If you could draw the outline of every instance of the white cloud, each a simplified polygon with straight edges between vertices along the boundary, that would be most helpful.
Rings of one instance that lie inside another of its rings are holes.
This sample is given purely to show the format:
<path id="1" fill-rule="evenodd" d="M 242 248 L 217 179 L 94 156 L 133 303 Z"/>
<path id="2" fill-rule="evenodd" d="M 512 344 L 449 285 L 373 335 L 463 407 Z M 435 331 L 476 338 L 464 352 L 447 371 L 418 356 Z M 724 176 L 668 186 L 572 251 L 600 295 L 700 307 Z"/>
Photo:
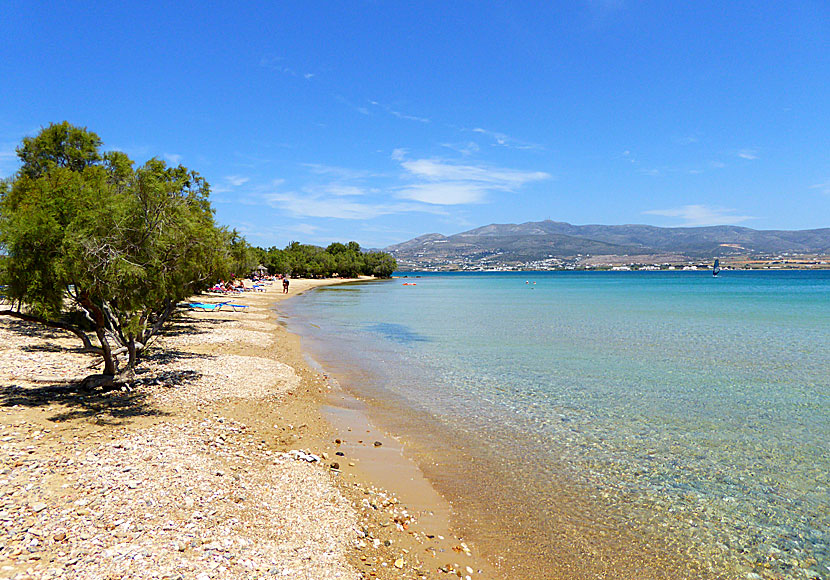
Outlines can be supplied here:
<path id="1" fill-rule="evenodd" d="M 408 150 L 401 148 L 397 148 L 393 150 L 393 151 L 391 156 L 393 160 L 398 161 L 403 161 L 408 153 Z"/>
<path id="2" fill-rule="evenodd" d="M 491 191 L 515 191 L 525 184 L 534 181 L 549 179 L 550 175 L 543 172 L 530 172 L 497 167 L 455 164 L 433 159 L 405 160 L 402 152 L 396 158 L 407 172 L 404 178 L 415 179 L 415 183 L 401 187 L 398 191 L 398 197 L 435 205 L 458 205 L 484 202 Z"/>
<path id="3" fill-rule="evenodd" d="M 678 208 L 649 210 L 642 212 L 645 214 L 656 215 L 675 218 L 679 218 L 683 222 L 679 225 L 688 226 L 697 226 L 716 225 L 735 224 L 756 218 L 754 216 L 736 215 L 734 209 L 719 207 L 715 206 L 713 207 L 702 205 L 686 205 Z"/>
<path id="4" fill-rule="evenodd" d="M 340 197 L 347 196 L 364 196 L 368 191 L 360 187 L 334 183 L 336 184 L 330 184 L 324 187 L 325 192 L 332 195 Z"/>
<path id="5" fill-rule="evenodd" d="M 164 158 L 172 164 L 176 165 L 180 164 L 184 156 L 177 154 L 164 153 Z"/>
<path id="6" fill-rule="evenodd" d="M 444 147 L 450 149 L 459 153 L 464 156 L 469 156 L 480 151 L 480 147 L 476 142 L 472 141 L 461 143 L 445 143 L 441 145 Z"/>
<path id="7" fill-rule="evenodd" d="M 513 149 L 526 150 L 534 150 L 543 149 L 543 147 L 539 145 L 519 140 L 502 133 L 493 131 L 478 127 L 471 130 L 474 132 L 482 134 L 487 136 L 494 140 L 493 146 L 500 146 Z"/>
<path id="8" fill-rule="evenodd" d="M 400 119 L 414 121 L 422 123 L 431 123 L 431 120 L 428 118 L 416 116 L 400 112 L 387 105 L 378 102 L 373 100 L 368 102 L 373 106 L 381 108 L 389 114 Z"/>
<path id="9" fill-rule="evenodd" d="M 320 227 L 310 224 L 303 223 L 299 223 L 288 227 L 282 227 L 279 229 L 284 230 L 291 231 L 307 235 L 312 235 L 321 229 Z"/>
<path id="10" fill-rule="evenodd" d="M 743 159 L 750 160 L 755 160 L 759 159 L 757 150 L 753 149 L 743 149 L 737 152 L 737 156 Z"/>
<path id="11" fill-rule="evenodd" d="M 446 181 L 444 180 L 471 182 L 483 184 L 490 188 L 496 189 L 513 190 L 528 182 L 551 178 L 549 174 L 542 172 L 531 172 L 483 166 L 463 165 L 452 164 L 432 159 L 418 159 L 420 160 L 402 161 L 401 165 L 413 176 L 433 181 Z"/>
<path id="12" fill-rule="evenodd" d="M 302 165 L 308 168 L 314 173 L 320 175 L 328 175 L 340 179 L 345 179 L 349 180 L 354 179 L 360 179 L 370 177 L 374 174 L 366 170 L 357 170 L 349 168 L 313 163 L 306 163 Z"/>
<path id="13" fill-rule="evenodd" d="M 427 206 L 408 203 L 363 203 L 340 197 L 330 198 L 317 194 L 299 194 L 295 192 L 273 193 L 264 194 L 263 198 L 269 205 L 289 212 L 297 216 L 319 218 L 330 218 L 354 220 L 372 219 L 386 215 L 408 212 L 435 212 Z"/>
<path id="14" fill-rule="evenodd" d="M 236 187 L 238 187 L 250 181 L 250 178 L 243 176 L 235 175 L 231 175 L 224 178 L 229 185 Z"/>
<path id="15" fill-rule="evenodd" d="M 443 182 L 441 183 L 422 183 L 404 187 L 398 191 L 399 197 L 430 204 L 441 205 L 452 205 L 480 203 L 486 198 L 487 189 L 479 184 L 458 182 Z"/>
<path id="16" fill-rule="evenodd" d="M 823 183 L 817 184 L 810 186 L 811 189 L 818 189 L 822 193 L 826 195 L 830 195 L 830 181 L 828 181 Z"/>

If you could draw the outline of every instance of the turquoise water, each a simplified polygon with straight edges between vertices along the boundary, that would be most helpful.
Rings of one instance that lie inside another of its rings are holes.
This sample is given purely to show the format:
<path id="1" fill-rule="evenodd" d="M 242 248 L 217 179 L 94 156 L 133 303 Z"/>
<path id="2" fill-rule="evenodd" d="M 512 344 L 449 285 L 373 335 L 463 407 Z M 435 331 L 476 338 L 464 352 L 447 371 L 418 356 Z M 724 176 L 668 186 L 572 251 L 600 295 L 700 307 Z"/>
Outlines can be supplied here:
<path id="1" fill-rule="evenodd" d="M 514 492 L 543 488 L 546 481 L 569 479 L 601 502 L 604 511 L 635 527 L 660 536 L 675 536 L 684 551 L 704 560 L 711 570 L 727 570 L 725 578 L 830 578 L 830 272 L 726 272 L 714 279 L 708 272 L 587 272 L 430 274 L 398 280 L 323 288 L 290 303 L 289 320 L 316 353 L 337 368 L 361 367 L 360 379 L 348 385 L 358 396 L 384 401 L 424 417 L 458 436 L 458 440 L 504 457 L 516 479 Z"/>

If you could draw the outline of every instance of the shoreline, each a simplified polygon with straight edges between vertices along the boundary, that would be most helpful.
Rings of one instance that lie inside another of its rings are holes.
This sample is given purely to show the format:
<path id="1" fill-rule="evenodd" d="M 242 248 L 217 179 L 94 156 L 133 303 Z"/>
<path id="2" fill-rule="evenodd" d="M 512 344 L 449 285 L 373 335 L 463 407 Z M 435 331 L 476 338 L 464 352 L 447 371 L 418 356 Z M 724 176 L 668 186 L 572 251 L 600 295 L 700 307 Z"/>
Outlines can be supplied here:
<path id="1" fill-rule="evenodd" d="M 333 381 L 308 364 L 297 337 L 277 321 L 279 301 L 319 286 L 347 282 L 343 280 L 292 280 L 291 294 L 249 292 L 234 299 L 249 306 L 244 312 L 184 312 L 138 369 L 134 389 L 82 395 L 56 381 L 87 372 L 96 359 L 80 353 L 73 336 L 17 321 L 0 320 L 0 458 L 0 579 L 79 578 L 265 578 L 436 578 L 457 570 L 461 577 L 495 578 L 485 562 L 449 531 L 449 509 L 411 461 L 404 458 L 398 442 L 373 428 L 357 408 L 341 412 L 342 422 L 331 426 L 324 417 L 338 397 L 342 409 L 349 407 Z M 391 489 L 373 485 L 372 476 L 391 463 L 412 483 L 395 490 L 396 476 L 381 482 Z"/>

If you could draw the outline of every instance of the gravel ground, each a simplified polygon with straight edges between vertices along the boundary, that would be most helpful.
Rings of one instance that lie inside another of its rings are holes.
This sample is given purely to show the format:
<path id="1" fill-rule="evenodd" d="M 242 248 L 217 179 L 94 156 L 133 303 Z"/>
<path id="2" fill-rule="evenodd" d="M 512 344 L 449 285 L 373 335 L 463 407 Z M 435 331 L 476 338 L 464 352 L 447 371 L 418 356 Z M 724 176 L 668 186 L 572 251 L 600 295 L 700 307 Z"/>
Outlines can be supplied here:
<path id="1" fill-rule="evenodd" d="M 233 301 L 250 305 L 245 311 L 183 312 L 140 365 L 132 388 L 104 393 L 80 393 L 66 380 L 100 371 L 99 360 L 81 352 L 75 336 L 0 316 L 0 580 L 75 579 L 359 579 L 483 578 L 462 542 L 409 528 L 416 520 L 392 493 L 355 480 L 343 481 L 340 470 L 355 465 L 342 459 L 317 410 L 327 387 L 325 377 L 307 367 L 298 342 L 277 325 L 272 305 L 283 295 L 272 292 L 240 295 Z M 292 294 L 321 282 L 292 281 Z"/>

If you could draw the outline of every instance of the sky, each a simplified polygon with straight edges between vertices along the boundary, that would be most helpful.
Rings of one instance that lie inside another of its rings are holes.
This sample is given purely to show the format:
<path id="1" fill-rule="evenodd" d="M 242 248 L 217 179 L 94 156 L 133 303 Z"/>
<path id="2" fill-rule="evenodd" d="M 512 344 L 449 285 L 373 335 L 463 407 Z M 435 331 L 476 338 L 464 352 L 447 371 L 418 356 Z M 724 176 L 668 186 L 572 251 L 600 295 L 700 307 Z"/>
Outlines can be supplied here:
<path id="1" fill-rule="evenodd" d="M 139 164 L 155 157 L 198 171 L 210 183 L 217 222 L 240 231 L 252 245 L 283 247 L 293 240 L 320 245 L 354 240 L 367 248 L 382 248 L 429 232 L 452 234 L 492 223 L 518 223 L 548 219 L 579 224 L 648 224 L 668 227 L 731 224 L 760 229 L 805 229 L 830 227 L 830 2 L 787 0 L 777 2 L 628 0 L 402 2 L 398 1 L 164 2 L 51 2 L 4 0 L 0 5 L 0 178 L 13 177 L 18 166 L 14 148 L 48 124 L 65 120 L 98 133 L 106 150 L 122 150 Z"/>

